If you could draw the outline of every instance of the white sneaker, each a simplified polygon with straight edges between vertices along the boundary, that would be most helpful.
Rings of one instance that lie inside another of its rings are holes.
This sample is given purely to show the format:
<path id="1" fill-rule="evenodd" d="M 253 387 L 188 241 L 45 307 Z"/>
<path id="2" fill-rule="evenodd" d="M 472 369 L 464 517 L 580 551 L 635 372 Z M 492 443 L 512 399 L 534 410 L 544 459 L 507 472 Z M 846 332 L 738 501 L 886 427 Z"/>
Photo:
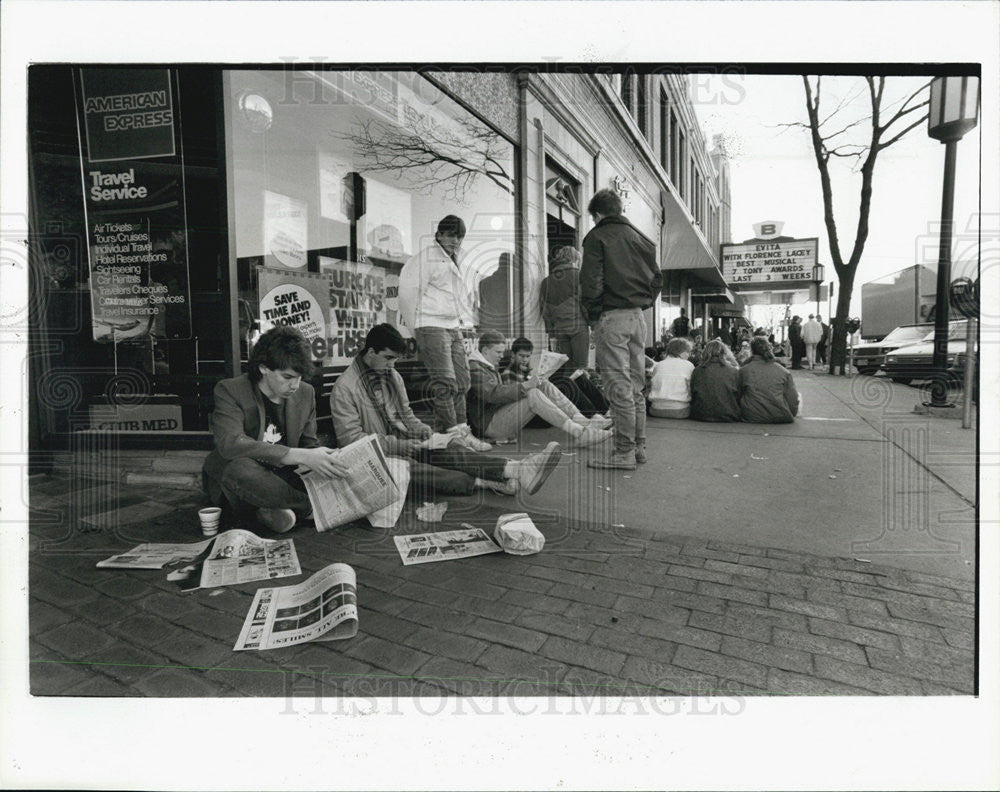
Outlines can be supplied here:
<path id="1" fill-rule="evenodd" d="M 456 433 L 456 441 L 460 444 L 472 450 L 479 452 L 486 452 L 492 450 L 492 444 L 481 440 L 473 435 L 470 427 L 466 424 L 461 424 L 447 431 Z"/>
<path id="2" fill-rule="evenodd" d="M 596 414 L 589 419 L 588 429 L 589 428 L 604 430 L 610 429 L 613 425 L 612 419 L 598 414 Z"/>
<path id="3" fill-rule="evenodd" d="M 586 429 L 574 438 L 574 444 L 578 447 L 584 447 L 597 445 L 611 439 L 612 437 L 612 432 L 591 427 Z"/>
<path id="4" fill-rule="evenodd" d="M 561 446 L 555 442 L 550 442 L 542 452 L 530 455 L 521 461 L 518 474 L 518 480 L 522 488 L 530 495 L 536 493 L 561 460 Z"/>
<path id="5" fill-rule="evenodd" d="M 482 487 L 500 495 L 512 496 L 517 494 L 519 487 L 519 483 L 517 479 L 506 479 L 501 482 L 484 479 L 481 479 Z"/>
<path id="6" fill-rule="evenodd" d="M 276 533 L 284 533 L 292 529 L 296 522 L 296 514 L 290 509 L 280 509 L 258 508 L 256 514 L 258 520 L 267 528 Z"/>

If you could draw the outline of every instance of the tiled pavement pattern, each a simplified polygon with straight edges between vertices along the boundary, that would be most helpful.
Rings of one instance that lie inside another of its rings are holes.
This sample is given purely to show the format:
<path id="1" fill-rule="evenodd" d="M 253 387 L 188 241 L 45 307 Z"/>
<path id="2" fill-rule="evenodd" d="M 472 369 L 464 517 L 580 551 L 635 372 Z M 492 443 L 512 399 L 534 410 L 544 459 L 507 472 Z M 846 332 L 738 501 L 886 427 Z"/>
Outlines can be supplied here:
<path id="1" fill-rule="evenodd" d="M 198 541 L 196 509 L 204 503 L 199 493 L 151 486 L 129 487 L 98 483 L 70 492 L 70 479 L 58 476 L 33 479 L 30 563 L 30 681 L 33 694 L 109 696 L 522 695 L 948 695 L 974 692 L 974 583 L 850 560 L 710 541 L 653 531 L 549 522 L 541 526 L 549 541 L 541 554 L 523 557 L 496 555 L 409 567 L 402 566 L 390 536 L 458 526 L 418 524 L 408 510 L 391 532 L 354 525 L 325 535 L 303 527 L 292 532 L 304 575 L 279 581 L 288 585 L 335 561 L 350 563 L 359 575 L 360 631 L 354 639 L 261 652 L 231 651 L 258 583 L 181 594 L 161 571 L 98 570 L 96 561 L 145 541 Z M 502 499 L 482 505 L 469 522 L 492 531 Z M 117 500 L 117 518 L 83 518 L 108 512 Z"/>

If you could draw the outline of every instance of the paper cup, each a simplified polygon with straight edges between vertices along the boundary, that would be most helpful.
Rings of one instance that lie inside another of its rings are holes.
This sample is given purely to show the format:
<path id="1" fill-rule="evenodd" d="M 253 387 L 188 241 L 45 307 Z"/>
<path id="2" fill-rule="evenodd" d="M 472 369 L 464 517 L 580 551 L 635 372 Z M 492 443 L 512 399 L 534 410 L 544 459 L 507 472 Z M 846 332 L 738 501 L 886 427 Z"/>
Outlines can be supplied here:
<path id="1" fill-rule="evenodd" d="M 214 535 L 218 532 L 221 515 L 221 508 L 214 507 L 200 509 L 198 514 L 202 529 L 204 535 Z"/>

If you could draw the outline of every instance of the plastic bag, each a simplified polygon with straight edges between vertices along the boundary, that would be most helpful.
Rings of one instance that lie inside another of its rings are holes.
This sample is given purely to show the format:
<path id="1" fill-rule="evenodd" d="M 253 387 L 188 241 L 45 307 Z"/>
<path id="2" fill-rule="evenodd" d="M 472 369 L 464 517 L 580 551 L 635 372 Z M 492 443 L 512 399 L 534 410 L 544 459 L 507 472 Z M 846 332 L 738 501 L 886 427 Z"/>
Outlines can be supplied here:
<path id="1" fill-rule="evenodd" d="M 392 528 L 398 520 L 403 509 L 410 480 L 410 472 L 408 460 L 398 457 L 386 456 L 386 463 L 399 489 L 400 494 L 397 500 L 366 516 L 372 526 L 378 528 Z"/>
<path id="2" fill-rule="evenodd" d="M 536 527 L 527 513 L 513 513 L 499 516 L 494 533 L 494 539 L 506 553 L 518 555 L 525 555 L 537 553 L 543 548 L 545 540 L 544 536 Z"/>

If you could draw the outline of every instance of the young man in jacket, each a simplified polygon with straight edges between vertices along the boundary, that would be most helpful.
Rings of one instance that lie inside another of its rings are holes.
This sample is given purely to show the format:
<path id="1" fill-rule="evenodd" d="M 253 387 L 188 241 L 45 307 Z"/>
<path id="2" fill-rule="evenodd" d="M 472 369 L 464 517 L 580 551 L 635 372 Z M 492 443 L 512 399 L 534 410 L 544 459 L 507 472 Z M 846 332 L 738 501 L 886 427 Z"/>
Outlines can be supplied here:
<path id="1" fill-rule="evenodd" d="M 469 388 L 469 367 L 463 341 L 463 331 L 474 327 L 475 299 L 470 280 L 461 270 L 459 255 L 466 231 L 463 219 L 449 214 L 439 222 L 433 243 L 409 259 L 400 272 L 398 297 L 400 314 L 414 335 L 421 358 L 429 372 L 428 388 L 433 398 L 435 431 L 457 434 L 464 445 L 478 451 L 487 451 L 492 447 L 472 436 L 466 417 L 466 394 Z"/>
<path id="2" fill-rule="evenodd" d="M 497 367 L 505 349 L 505 339 L 497 331 L 488 331 L 479 338 L 479 349 L 470 357 L 470 373 L 472 383 L 469 394 L 468 413 L 474 430 L 482 436 L 497 440 L 511 440 L 536 414 L 551 425 L 563 430 L 580 445 L 593 445 L 611 438 L 610 432 L 599 427 L 605 418 L 587 419 L 560 390 L 543 378 L 532 377 L 522 381 L 513 381 L 505 384 Z"/>
<path id="3" fill-rule="evenodd" d="M 203 485 L 213 503 L 223 505 L 238 515 L 255 509 L 257 519 L 266 527 L 278 533 L 292 529 L 298 517 L 310 514 L 310 503 L 303 483 L 295 471 L 297 465 L 305 465 L 328 476 L 344 476 L 346 469 L 338 460 L 338 451 L 320 446 L 317 438 L 314 388 L 302 380 L 311 376 L 313 368 L 309 347 L 303 336 L 293 327 L 278 326 L 268 331 L 259 338 L 250 355 L 248 374 L 221 381 L 215 386 L 212 425 L 215 447 L 206 459 L 203 468 Z"/>
<path id="4" fill-rule="evenodd" d="M 556 246 L 550 253 L 550 274 L 541 282 L 540 293 L 543 320 L 546 332 L 553 340 L 557 351 L 568 356 L 571 370 L 587 369 L 591 334 L 581 310 L 579 274 L 577 267 L 580 257 L 576 249 L 570 246 Z"/>
<path id="5" fill-rule="evenodd" d="M 406 352 L 406 343 L 396 328 L 388 324 L 380 324 L 369 330 L 363 347 L 349 368 L 339 376 L 330 397 L 333 422 L 338 444 L 345 445 L 367 434 L 376 434 L 386 455 L 408 458 L 410 464 L 411 492 L 417 501 L 431 499 L 435 495 L 469 495 L 477 488 L 490 490 L 501 494 L 514 494 L 520 489 L 534 495 L 561 459 L 560 445 L 552 442 L 542 451 L 517 462 L 473 451 L 454 442 L 442 449 L 427 449 L 424 441 L 431 437 L 432 430 L 415 416 L 410 406 L 402 378 L 394 368 L 395 361 Z"/>
<path id="6" fill-rule="evenodd" d="M 614 422 L 614 451 L 608 458 L 588 460 L 589 467 L 632 470 L 638 462 L 645 462 L 645 364 L 646 326 L 643 311 L 652 305 L 660 291 L 662 278 L 655 254 L 655 245 L 623 216 L 621 199 L 613 190 L 605 189 L 595 193 L 587 209 L 596 224 L 583 240 L 583 262 L 581 270 L 581 301 L 586 319 L 594 329 L 597 363 Z"/>

